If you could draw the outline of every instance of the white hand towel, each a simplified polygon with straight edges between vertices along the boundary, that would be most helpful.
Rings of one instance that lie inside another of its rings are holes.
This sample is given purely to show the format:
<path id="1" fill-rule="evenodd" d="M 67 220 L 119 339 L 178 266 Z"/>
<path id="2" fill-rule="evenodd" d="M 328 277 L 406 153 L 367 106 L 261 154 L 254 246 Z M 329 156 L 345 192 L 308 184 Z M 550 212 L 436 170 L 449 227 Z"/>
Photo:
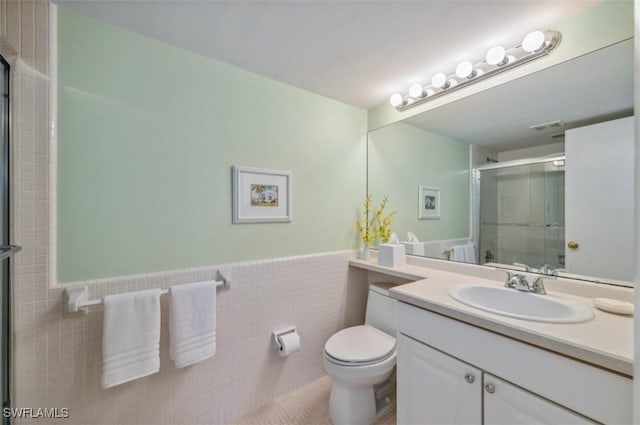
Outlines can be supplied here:
<path id="1" fill-rule="evenodd" d="M 462 245 L 458 246 L 452 246 L 450 249 L 451 254 L 450 255 L 450 260 L 464 262 L 465 260 L 465 254 L 464 249 Z"/>
<path id="2" fill-rule="evenodd" d="M 206 281 L 171 287 L 170 316 L 170 355 L 178 369 L 206 359 L 214 355 L 216 351 L 216 283 L 212 281 Z"/>
<path id="3" fill-rule="evenodd" d="M 103 361 L 102 388 L 109 388 L 139 378 L 158 372 L 160 365 L 159 351 L 160 329 L 160 288 L 142 291 L 106 296 L 104 300 L 103 345 Z"/>
<path id="4" fill-rule="evenodd" d="M 471 263 L 475 264 L 477 263 L 475 249 L 475 243 L 469 243 L 464 245 L 464 252 L 465 260 L 467 263 Z"/>

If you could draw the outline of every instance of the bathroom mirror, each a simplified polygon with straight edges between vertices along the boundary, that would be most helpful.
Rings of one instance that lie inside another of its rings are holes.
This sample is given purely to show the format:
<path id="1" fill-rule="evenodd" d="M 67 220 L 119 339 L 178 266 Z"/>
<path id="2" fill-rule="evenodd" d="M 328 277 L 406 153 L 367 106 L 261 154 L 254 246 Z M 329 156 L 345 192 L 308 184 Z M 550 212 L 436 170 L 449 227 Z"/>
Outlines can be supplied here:
<path id="1" fill-rule="evenodd" d="M 633 43 L 630 39 L 381 128 L 368 132 L 368 191 L 376 202 L 388 194 L 390 207 L 397 212 L 393 227 L 410 254 L 572 277 L 586 280 L 631 286 L 633 276 L 633 111 Z M 439 216 L 425 218 L 422 209 L 438 207 Z M 416 235 L 418 242 L 409 243 L 408 231 Z"/>

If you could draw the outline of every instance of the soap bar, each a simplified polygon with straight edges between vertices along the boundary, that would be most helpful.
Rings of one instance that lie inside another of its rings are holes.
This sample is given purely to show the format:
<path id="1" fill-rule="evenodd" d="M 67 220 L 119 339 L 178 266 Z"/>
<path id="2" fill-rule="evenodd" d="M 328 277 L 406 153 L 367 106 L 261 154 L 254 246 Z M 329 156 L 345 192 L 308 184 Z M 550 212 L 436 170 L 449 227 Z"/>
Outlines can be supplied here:
<path id="1" fill-rule="evenodd" d="M 594 306 L 599 309 L 608 312 L 616 314 L 628 315 L 632 315 L 634 312 L 634 305 L 631 303 L 623 301 L 607 298 L 594 298 L 593 301 Z"/>

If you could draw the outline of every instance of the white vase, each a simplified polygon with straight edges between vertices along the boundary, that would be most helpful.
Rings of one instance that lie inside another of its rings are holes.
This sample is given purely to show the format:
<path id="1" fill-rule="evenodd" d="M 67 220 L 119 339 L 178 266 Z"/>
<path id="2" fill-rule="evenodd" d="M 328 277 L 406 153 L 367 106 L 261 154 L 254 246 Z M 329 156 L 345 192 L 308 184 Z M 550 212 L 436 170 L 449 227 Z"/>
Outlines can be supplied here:
<path id="1" fill-rule="evenodd" d="M 370 260 L 370 248 L 368 245 L 364 245 L 362 249 L 360 258 L 363 260 Z"/>

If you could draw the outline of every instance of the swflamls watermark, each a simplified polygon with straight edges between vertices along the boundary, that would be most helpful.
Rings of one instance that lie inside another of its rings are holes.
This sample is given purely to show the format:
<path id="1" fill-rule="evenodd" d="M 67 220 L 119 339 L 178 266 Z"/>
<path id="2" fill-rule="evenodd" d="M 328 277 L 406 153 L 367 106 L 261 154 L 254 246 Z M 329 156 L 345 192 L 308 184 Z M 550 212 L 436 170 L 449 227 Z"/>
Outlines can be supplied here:
<path id="1" fill-rule="evenodd" d="M 2 409 L 2 416 L 5 418 L 17 418 L 40 419 L 64 419 L 69 418 L 70 412 L 68 408 L 38 408 L 26 407 L 12 408 L 6 407 Z"/>

